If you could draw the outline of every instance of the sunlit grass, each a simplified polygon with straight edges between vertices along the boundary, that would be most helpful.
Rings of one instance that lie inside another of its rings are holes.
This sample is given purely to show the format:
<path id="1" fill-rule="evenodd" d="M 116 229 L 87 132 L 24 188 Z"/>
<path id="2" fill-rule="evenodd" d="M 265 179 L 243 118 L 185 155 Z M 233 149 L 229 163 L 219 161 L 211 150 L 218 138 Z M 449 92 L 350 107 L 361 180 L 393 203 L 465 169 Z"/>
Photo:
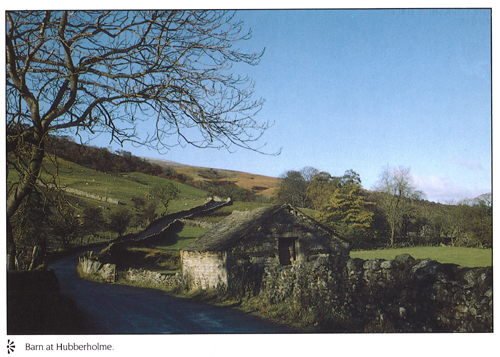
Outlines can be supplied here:
<path id="1" fill-rule="evenodd" d="M 146 186 L 150 185 L 148 186 L 152 190 L 155 186 L 160 185 L 167 183 L 172 183 L 178 188 L 180 192 L 179 196 L 182 200 L 183 198 L 200 199 L 205 199 L 209 195 L 208 192 L 179 182 L 167 179 L 161 177 L 148 175 L 143 173 L 136 172 L 132 172 L 127 174 L 128 177 Z"/>
<path id="2" fill-rule="evenodd" d="M 47 182 L 54 182 L 61 186 L 76 189 L 89 193 L 118 200 L 122 204 L 134 211 L 134 205 L 131 199 L 135 197 L 146 197 L 153 192 L 154 187 L 171 182 L 179 188 L 180 194 L 178 198 L 170 202 L 167 213 L 163 205 L 158 205 L 157 214 L 173 213 L 185 210 L 204 204 L 209 193 L 205 191 L 180 183 L 159 177 L 140 173 L 108 174 L 78 165 L 63 159 L 49 157 L 44 159 L 44 168 L 41 173 L 41 179 Z M 112 209 L 116 207 L 115 204 L 79 196 L 85 203 L 97 205 Z M 8 188 L 19 180 L 16 172 L 12 170 L 8 175 Z"/>
<path id="3" fill-rule="evenodd" d="M 177 252 L 196 239 L 208 230 L 207 228 L 204 228 L 192 226 L 187 226 L 187 225 L 183 227 L 182 231 L 173 234 L 168 240 L 176 243 L 172 244 L 158 243 L 155 248 L 172 252 L 176 251 Z"/>
<path id="4" fill-rule="evenodd" d="M 417 259 L 428 259 L 435 260 L 441 263 L 448 263 L 457 264 L 466 267 L 479 267 L 492 266 L 492 249 L 487 249 L 460 247 L 413 247 L 364 251 L 352 251 L 350 254 L 351 258 L 359 258 L 367 260 L 380 259 L 393 260 L 397 255 L 408 254 Z"/>

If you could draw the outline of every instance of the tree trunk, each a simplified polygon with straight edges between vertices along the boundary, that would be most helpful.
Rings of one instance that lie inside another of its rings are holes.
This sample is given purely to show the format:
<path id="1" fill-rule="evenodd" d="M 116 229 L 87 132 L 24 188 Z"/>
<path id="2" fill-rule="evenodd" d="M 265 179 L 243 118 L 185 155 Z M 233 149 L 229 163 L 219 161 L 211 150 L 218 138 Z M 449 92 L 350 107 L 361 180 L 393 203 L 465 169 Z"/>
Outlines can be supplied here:
<path id="1" fill-rule="evenodd" d="M 45 152 L 43 142 L 42 140 L 38 146 L 34 146 L 31 153 L 31 157 L 27 172 L 25 176 L 20 178 L 20 181 L 17 186 L 7 198 L 7 268 L 9 270 L 16 270 L 15 264 L 16 248 L 12 227 L 10 221 L 12 217 L 15 213 L 25 198 L 30 195 L 38 179 Z"/>
<path id="2" fill-rule="evenodd" d="M 45 154 L 42 142 L 38 147 L 34 147 L 32 151 L 31 156 L 30 163 L 25 177 L 21 178 L 19 184 L 7 198 L 7 217 L 11 218 L 17 210 L 22 202 L 32 191 L 37 182 L 42 164 L 43 159 Z"/>

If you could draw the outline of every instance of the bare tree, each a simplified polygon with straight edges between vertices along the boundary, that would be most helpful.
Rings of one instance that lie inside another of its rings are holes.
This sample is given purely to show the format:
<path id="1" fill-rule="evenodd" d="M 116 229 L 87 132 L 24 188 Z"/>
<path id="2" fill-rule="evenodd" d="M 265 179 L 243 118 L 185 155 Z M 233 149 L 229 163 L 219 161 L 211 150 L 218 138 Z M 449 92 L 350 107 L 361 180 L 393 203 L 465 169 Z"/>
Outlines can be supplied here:
<path id="1" fill-rule="evenodd" d="M 424 196 L 423 192 L 419 191 L 415 188 L 409 168 L 400 167 L 394 168 L 387 166 L 383 170 L 380 176 L 380 180 L 374 188 L 374 190 L 381 192 L 380 203 L 382 203 L 383 209 L 390 227 L 390 244 L 394 246 L 396 233 L 403 223 L 403 218 L 409 213 L 410 207 L 409 203 L 415 199 L 420 199 Z"/>
<path id="2" fill-rule="evenodd" d="M 155 148 L 161 151 L 176 145 L 192 145 L 203 148 L 212 147 L 229 149 L 234 146 L 260 151 L 254 144 L 269 126 L 268 122 L 259 123 L 253 118 L 263 105 L 263 100 L 253 100 L 253 82 L 247 77 L 241 77 L 229 71 L 234 63 L 257 65 L 263 53 L 246 53 L 234 47 L 236 43 L 250 38 L 251 32 L 243 32 L 243 24 L 235 20 L 234 14 L 222 11 L 8 11 L 6 15 L 6 70 L 7 156 L 16 156 L 21 149 L 29 155 L 18 168 L 19 180 L 8 192 L 6 217 L 11 218 L 25 198 L 30 194 L 37 183 L 45 154 L 44 142 L 49 134 L 57 132 L 78 134 L 82 131 L 97 135 L 103 133 L 109 134 L 111 139 L 122 144 L 126 141 Z M 11 269 L 16 246 L 10 227 L 8 233 L 8 265 Z M 136 130 L 143 121 L 155 121 L 151 133 Z"/>

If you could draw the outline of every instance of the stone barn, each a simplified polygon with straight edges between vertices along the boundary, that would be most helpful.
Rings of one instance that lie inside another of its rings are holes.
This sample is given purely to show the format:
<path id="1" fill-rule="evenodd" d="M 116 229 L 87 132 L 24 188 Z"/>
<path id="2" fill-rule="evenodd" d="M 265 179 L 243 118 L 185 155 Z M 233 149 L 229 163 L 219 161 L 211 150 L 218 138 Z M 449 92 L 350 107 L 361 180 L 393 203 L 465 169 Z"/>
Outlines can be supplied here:
<path id="1" fill-rule="evenodd" d="M 235 211 L 227 218 L 181 250 L 182 274 L 192 288 L 210 289 L 217 288 L 229 289 L 237 285 L 258 284 L 266 267 L 292 266 L 300 263 L 314 260 L 319 257 L 330 255 L 342 255 L 345 259 L 349 254 L 349 246 L 347 241 L 337 236 L 330 230 L 304 214 L 290 205 L 286 204 L 256 209 L 252 211 L 242 212 Z"/>

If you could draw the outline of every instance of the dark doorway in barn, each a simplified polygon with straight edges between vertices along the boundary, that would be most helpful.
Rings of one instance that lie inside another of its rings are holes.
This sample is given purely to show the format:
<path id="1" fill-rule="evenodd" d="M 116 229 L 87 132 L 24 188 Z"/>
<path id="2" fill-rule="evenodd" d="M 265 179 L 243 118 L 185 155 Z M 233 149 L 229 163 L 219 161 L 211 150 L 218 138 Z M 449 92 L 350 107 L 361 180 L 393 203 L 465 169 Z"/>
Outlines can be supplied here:
<path id="1" fill-rule="evenodd" d="M 279 238 L 278 241 L 279 255 L 280 265 L 289 265 L 296 260 L 296 238 Z"/>

